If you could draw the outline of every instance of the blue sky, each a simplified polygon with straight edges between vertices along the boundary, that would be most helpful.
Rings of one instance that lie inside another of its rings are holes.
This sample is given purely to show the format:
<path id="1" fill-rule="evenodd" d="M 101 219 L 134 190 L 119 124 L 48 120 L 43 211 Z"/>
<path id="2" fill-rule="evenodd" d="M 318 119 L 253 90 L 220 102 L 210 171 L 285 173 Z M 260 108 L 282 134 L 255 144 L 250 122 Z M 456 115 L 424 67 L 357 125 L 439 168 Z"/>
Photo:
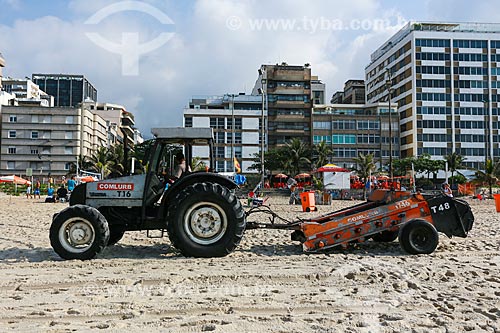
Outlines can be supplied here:
<path id="1" fill-rule="evenodd" d="M 311 64 L 313 75 L 318 75 L 327 85 L 327 96 L 342 88 L 343 82 L 350 78 L 362 78 L 371 53 L 409 20 L 491 22 L 500 22 L 500 16 L 495 0 L 477 2 L 442 0 L 414 2 L 371 0 L 336 1 L 262 0 L 212 0 L 184 1 L 152 0 L 137 2 L 106 0 L 0 0 L 0 51 L 6 59 L 5 76 L 24 77 L 36 72 L 85 74 L 98 90 L 99 101 L 122 104 L 135 114 L 138 128 L 148 137 L 152 126 L 181 126 L 182 112 L 192 95 L 209 95 L 244 92 L 250 93 L 257 76 L 257 69 L 264 63 Z M 144 51 L 144 47 L 135 48 L 129 41 L 129 35 L 137 36 L 140 45 L 167 33 L 165 41 L 147 52 L 139 55 L 135 73 L 124 73 L 122 65 L 124 53 L 133 54 L 136 50 Z M 86 24 L 91 16 L 116 4 L 129 9 L 107 14 L 98 24 Z M 173 24 L 163 24 L 149 12 L 137 11 L 137 3 L 142 3 L 169 18 Z M 109 52 L 109 45 L 122 43 L 122 38 L 128 42 L 117 52 Z M 92 33 L 102 36 L 107 45 L 98 44 L 88 36 Z"/>

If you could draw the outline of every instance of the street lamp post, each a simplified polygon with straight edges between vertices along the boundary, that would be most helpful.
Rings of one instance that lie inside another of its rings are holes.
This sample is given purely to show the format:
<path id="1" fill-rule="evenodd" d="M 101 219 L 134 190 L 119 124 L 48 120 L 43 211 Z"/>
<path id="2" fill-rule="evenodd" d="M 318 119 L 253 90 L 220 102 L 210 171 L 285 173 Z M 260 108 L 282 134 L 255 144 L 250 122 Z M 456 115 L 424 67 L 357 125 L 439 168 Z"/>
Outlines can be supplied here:
<path id="1" fill-rule="evenodd" d="M 234 99 L 235 95 L 233 94 L 231 94 L 231 112 L 232 117 L 231 134 L 231 157 L 233 168 L 233 173 L 235 173 L 235 150 L 234 146 L 235 142 L 235 126 L 234 107 Z"/>
<path id="2" fill-rule="evenodd" d="M 387 71 L 388 78 L 386 81 L 386 85 L 388 92 L 389 123 L 389 128 L 388 126 L 389 132 L 389 170 L 391 182 L 393 182 L 393 168 L 392 161 L 393 163 L 392 142 L 392 120 L 391 113 L 392 115 L 391 104 L 392 82 L 391 72 L 388 68 Z"/>
<path id="3" fill-rule="evenodd" d="M 484 103 L 485 119 L 485 171 L 486 173 L 487 162 L 489 158 L 489 149 L 490 151 L 489 144 L 489 110 L 488 105 L 489 107 L 489 102 L 487 99 L 482 101 Z"/>
<path id="4" fill-rule="evenodd" d="M 259 71 L 262 77 L 261 81 L 262 95 L 262 101 L 261 124 L 261 183 L 262 189 L 264 188 L 265 174 L 264 158 L 265 144 L 265 118 L 266 94 L 266 89 L 265 87 L 267 83 L 267 75 L 266 71 L 263 66 L 260 71 Z"/>

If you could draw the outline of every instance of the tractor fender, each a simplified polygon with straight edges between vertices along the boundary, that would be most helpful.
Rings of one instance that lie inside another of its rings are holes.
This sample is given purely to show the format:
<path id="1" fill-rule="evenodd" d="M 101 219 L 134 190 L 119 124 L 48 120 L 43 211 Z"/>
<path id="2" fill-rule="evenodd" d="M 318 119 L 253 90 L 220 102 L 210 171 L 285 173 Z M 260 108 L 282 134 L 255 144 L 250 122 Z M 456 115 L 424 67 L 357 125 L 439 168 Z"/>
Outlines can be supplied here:
<path id="1" fill-rule="evenodd" d="M 219 184 L 231 190 L 235 189 L 238 186 L 235 182 L 228 178 L 217 174 L 206 172 L 196 172 L 187 175 L 179 179 L 173 183 L 165 193 L 163 199 L 163 203 L 172 200 L 179 193 L 185 188 L 196 183 L 210 183 Z"/>

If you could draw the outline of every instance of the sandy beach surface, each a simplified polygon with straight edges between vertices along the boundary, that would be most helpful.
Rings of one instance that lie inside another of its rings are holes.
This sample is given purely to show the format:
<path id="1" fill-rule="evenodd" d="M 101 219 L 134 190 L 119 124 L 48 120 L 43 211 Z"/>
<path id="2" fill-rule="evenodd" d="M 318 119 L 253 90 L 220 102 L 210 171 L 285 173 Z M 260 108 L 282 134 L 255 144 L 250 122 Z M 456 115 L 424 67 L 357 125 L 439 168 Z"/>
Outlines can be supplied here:
<path id="1" fill-rule="evenodd" d="M 185 258 L 172 248 L 167 237 L 153 239 L 147 238 L 145 232 L 132 232 L 91 261 L 63 261 L 53 251 L 47 238 L 52 215 L 68 205 L 59 203 L 50 205 L 37 200 L 0 194 L 0 331 L 25 332 L 113 331 L 120 332 L 385 332 L 500 332 L 500 214 L 496 213 L 493 199 L 482 202 L 470 200 L 476 221 L 468 238 L 447 238 L 441 234 L 439 248 L 431 255 L 406 255 L 396 242 L 385 244 L 369 242 L 347 250 L 337 250 L 322 254 L 303 254 L 300 244 L 290 240 L 290 231 L 262 230 L 247 230 L 241 244 L 234 253 L 224 258 L 206 259 Z M 288 206 L 287 199 L 271 197 L 268 202 L 278 214 L 288 218 L 309 217 L 353 204 L 353 202 L 334 202 L 333 206 L 319 206 L 319 213 L 302 213 L 299 206 Z"/>

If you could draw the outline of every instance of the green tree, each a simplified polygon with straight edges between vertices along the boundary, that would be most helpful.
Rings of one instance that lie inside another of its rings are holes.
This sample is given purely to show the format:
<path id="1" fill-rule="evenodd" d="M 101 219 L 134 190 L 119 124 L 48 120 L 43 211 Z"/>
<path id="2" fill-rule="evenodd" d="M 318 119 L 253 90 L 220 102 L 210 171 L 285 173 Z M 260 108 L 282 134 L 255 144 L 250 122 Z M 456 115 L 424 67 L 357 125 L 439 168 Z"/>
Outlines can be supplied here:
<path id="1" fill-rule="evenodd" d="M 127 175 L 125 172 L 126 168 L 126 164 L 130 164 L 131 158 L 130 156 L 134 154 L 129 155 L 129 160 L 124 162 L 124 149 L 123 144 L 117 144 L 110 147 L 108 151 L 108 157 L 110 160 L 110 164 L 108 168 L 109 170 L 109 177 L 114 178 Z"/>
<path id="2" fill-rule="evenodd" d="M 264 153 L 264 163 L 265 169 L 269 171 L 271 174 L 275 171 L 279 171 L 288 172 L 285 169 L 285 165 L 283 159 L 283 149 L 279 148 L 271 149 Z M 253 164 L 248 168 L 260 172 L 261 170 L 261 156 L 260 152 L 254 154 Z"/>
<path id="3" fill-rule="evenodd" d="M 309 169 L 310 163 L 310 150 L 306 144 L 301 140 L 297 138 L 293 138 L 293 139 L 285 144 L 286 153 L 285 162 L 285 166 L 288 162 L 291 171 L 296 174 L 300 173 L 301 170 L 305 168 Z"/>
<path id="4" fill-rule="evenodd" d="M 205 171 L 207 166 L 205 162 L 200 158 L 202 157 L 193 157 L 191 161 L 191 168 L 192 172 L 199 171 Z"/>
<path id="5" fill-rule="evenodd" d="M 488 185 L 489 191 L 489 196 L 492 197 L 492 186 L 498 181 L 500 174 L 500 161 L 494 162 L 489 159 L 486 162 L 486 166 L 484 171 L 477 169 L 475 171 L 475 181 L 479 183 Z"/>
<path id="6" fill-rule="evenodd" d="M 313 146 L 313 162 L 316 168 L 318 168 L 322 166 L 331 161 L 331 157 L 333 156 L 333 152 L 330 145 L 328 145 L 325 141 L 321 141 L 320 143 Z"/>
<path id="7" fill-rule="evenodd" d="M 373 172 L 375 171 L 376 167 L 373 154 L 369 154 L 365 155 L 361 153 L 359 153 L 358 157 L 353 160 L 356 162 L 356 166 L 355 170 L 357 174 L 360 178 L 364 178 L 366 181 L 370 177 Z M 363 187 L 363 192 L 365 199 L 366 197 L 366 187 Z"/>
<path id="8" fill-rule="evenodd" d="M 461 155 L 455 152 L 451 153 L 453 154 L 449 154 L 444 157 L 446 162 L 448 163 L 448 170 L 451 171 L 452 179 L 453 181 L 454 172 L 455 174 L 456 170 L 462 167 L 465 160 L 465 158 Z M 453 185 L 453 184 L 454 183 L 450 184 Z"/>
<path id="9" fill-rule="evenodd" d="M 111 155 L 106 147 L 102 146 L 97 149 L 91 156 L 89 160 L 92 164 L 91 171 L 97 172 L 101 174 L 101 179 L 103 179 L 110 174 L 110 168 L 112 164 Z"/>

